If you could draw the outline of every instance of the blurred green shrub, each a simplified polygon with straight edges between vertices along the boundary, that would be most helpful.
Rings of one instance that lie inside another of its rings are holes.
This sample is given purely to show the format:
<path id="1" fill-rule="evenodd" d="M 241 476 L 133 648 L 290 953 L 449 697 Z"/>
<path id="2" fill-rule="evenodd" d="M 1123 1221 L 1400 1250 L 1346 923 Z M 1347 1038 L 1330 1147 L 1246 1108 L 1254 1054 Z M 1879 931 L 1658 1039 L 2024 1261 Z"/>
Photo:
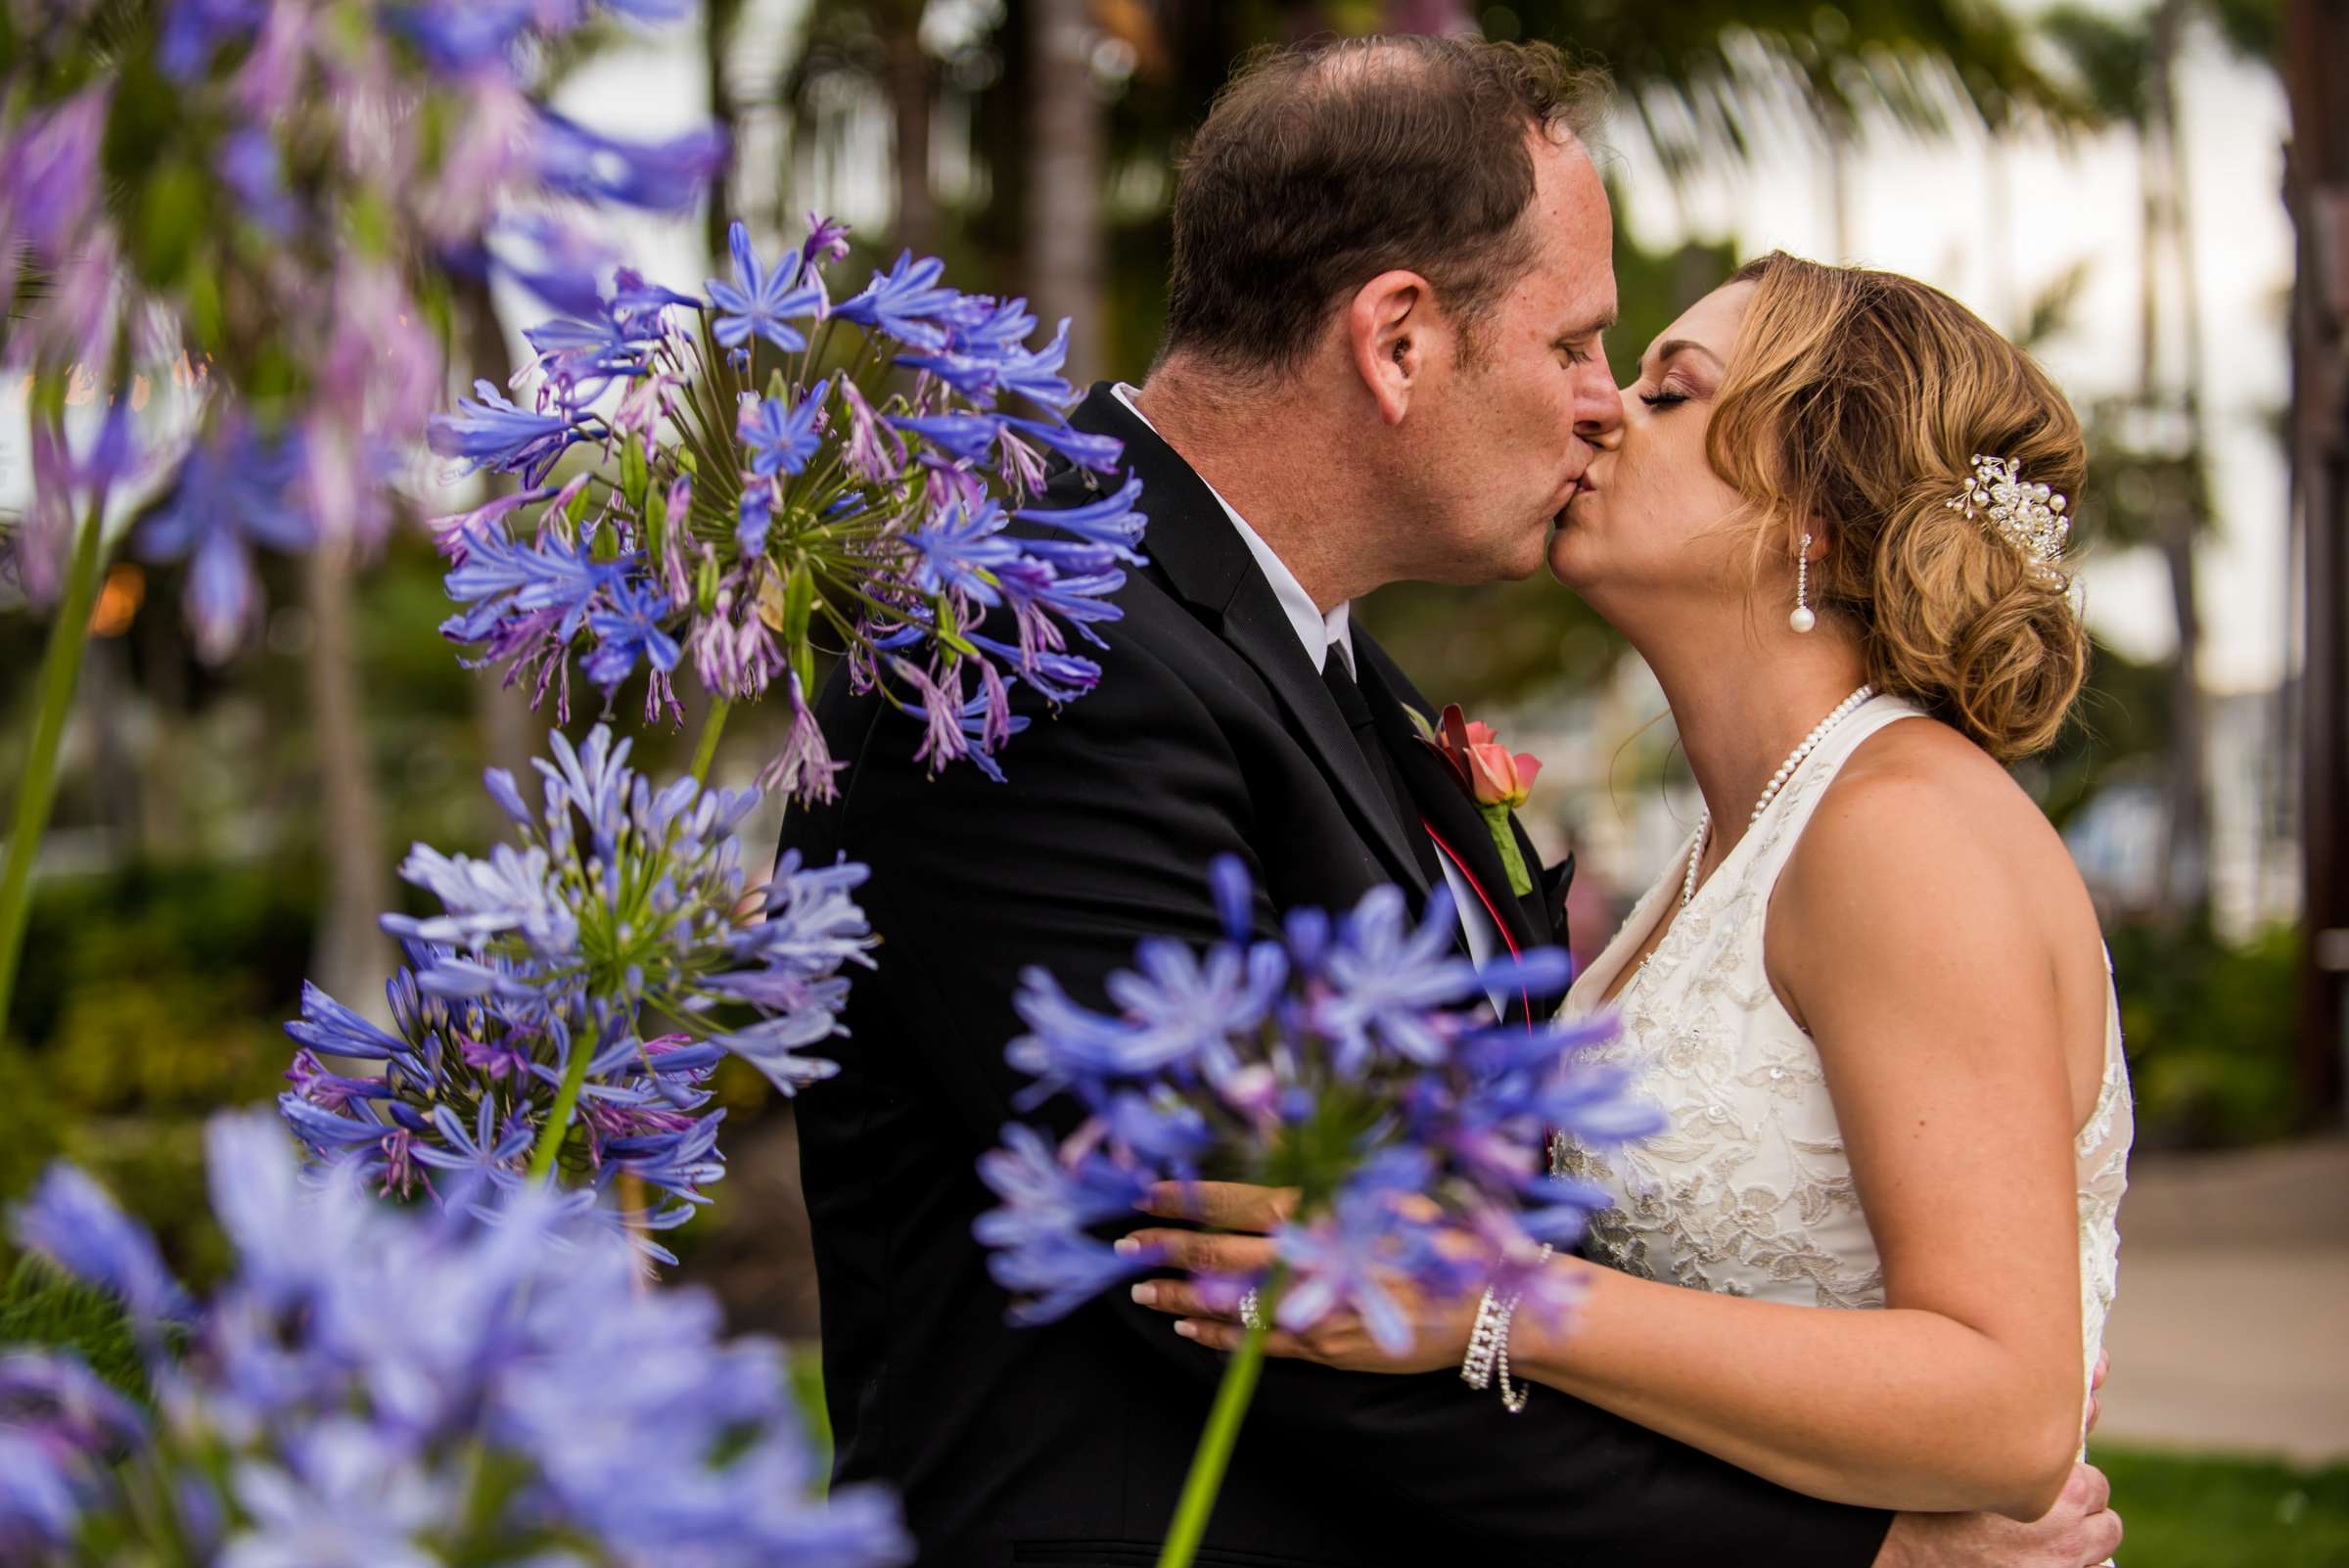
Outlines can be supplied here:
<path id="1" fill-rule="evenodd" d="M 293 1014 L 311 942 L 316 877 L 305 865 L 257 862 L 247 865 L 138 866 L 109 875 L 53 881 L 37 890 L 17 1007 L 0 1041 L 0 1200 L 23 1196 L 49 1161 L 64 1155 L 83 1164 L 158 1233 L 168 1259 L 194 1283 L 207 1282 L 229 1262 L 221 1239 L 207 1213 L 201 1145 L 203 1119 L 221 1106 L 272 1098 L 292 1050 L 277 1022 Z"/>
<path id="2" fill-rule="evenodd" d="M 2119 925 L 2109 934 L 2132 1074 L 2141 1147 L 2214 1147 L 2273 1140 L 2299 1130 L 2303 1113 L 2296 1086 L 2296 990 L 2300 936 L 2292 927 L 2275 927 L 2240 946 L 2227 945 L 2202 926 L 2168 929 L 2148 924 Z"/>
<path id="3" fill-rule="evenodd" d="M 114 1297 L 70 1279 L 42 1259 L 22 1258 L 0 1287 L 0 1352 L 17 1345 L 73 1349 L 95 1373 L 126 1396 L 144 1402 L 150 1394 L 139 1348 L 125 1314 Z"/>

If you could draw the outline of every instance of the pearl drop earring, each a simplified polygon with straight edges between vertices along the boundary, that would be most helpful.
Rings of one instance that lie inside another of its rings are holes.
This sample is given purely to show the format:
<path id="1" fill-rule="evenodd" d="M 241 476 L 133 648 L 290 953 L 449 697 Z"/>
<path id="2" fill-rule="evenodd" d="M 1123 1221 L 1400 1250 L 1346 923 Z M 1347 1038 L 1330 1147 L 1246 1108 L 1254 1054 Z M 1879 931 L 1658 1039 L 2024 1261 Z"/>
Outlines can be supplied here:
<path id="1" fill-rule="evenodd" d="M 1798 576 L 1797 605 L 1789 617 L 1789 624 L 1796 633 L 1807 634 L 1817 625 L 1817 617 L 1807 604 L 1808 552 L 1813 540 L 1813 534 L 1807 533 L 1803 536 L 1801 550 L 1798 556 Z"/>

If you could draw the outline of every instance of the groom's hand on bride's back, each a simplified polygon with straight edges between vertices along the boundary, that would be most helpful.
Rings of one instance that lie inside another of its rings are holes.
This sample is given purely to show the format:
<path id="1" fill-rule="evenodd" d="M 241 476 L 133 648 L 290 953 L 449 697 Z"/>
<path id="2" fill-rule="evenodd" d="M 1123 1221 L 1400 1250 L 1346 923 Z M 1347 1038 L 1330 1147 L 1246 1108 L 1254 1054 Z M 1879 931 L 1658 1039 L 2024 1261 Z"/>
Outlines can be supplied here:
<path id="1" fill-rule="evenodd" d="M 2110 1509 L 2110 1487 L 2103 1473 L 2082 1462 L 2074 1470 L 2053 1509 L 2037 1521 L 2023 1524 L 1997 1514 L 1898 1514 L 1873 1568 L 2088 1568 L 2110 1561 L 2124 1537 L 2120 1517 Z"/>

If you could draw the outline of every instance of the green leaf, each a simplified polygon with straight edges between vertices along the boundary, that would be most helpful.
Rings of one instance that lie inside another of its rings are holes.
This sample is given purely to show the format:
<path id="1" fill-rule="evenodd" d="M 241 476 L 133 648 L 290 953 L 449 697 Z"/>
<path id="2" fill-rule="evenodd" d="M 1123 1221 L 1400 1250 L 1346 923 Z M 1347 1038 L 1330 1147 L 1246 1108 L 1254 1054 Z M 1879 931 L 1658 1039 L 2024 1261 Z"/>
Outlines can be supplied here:
<path id="1" fill-rule="evenodd" d="M 649 475 L 641 438 L 631 435 L 622 438 L 620 468 L 622 493 L 630 509 L 640 516 L 644 511 L 649 482 Z"/>
<path id="2" fill-rule="evenodd" d="M 804 562 L 790 576 L 784 591 L 782 633 L 786 650 L 804 692 L 813 692 L 813 661 L 809 638 L 809 629 L 816 601 L 813 569 Z"/>
<path id="3" fill-rule="evenodd" d="M 177 289 L 190 267 L 204 230 L 209 200 L 209 183 L 201 169 L 176 157 L 165 157 L 146 175 L 139 192 L 133 254 L 141 277 L 160 290 Z"/>
<path id="4" fill-rule="evenodd" d="M 392 254 L 396 222 L 380 196 L 362 187 L 347 208 L 347 221 L 352 249 L 370 258 L 385 258 Z"/>
<path id="5" fill-rule="evenodd" d="M 648 486 L 641 512 L 644 526 L 649 560 L 658 561 L 665 556 L 668 546 L 667 535 L 668 525 L 666 494 L 662 490 Z"/>
<path id="6" fill-rule="evenodd" d="M 959 655 L 975 659 L 979 657 L 979 650 L 960 634 L 950 600 L 942 595 L 936 601 L 934 640 Z"/>

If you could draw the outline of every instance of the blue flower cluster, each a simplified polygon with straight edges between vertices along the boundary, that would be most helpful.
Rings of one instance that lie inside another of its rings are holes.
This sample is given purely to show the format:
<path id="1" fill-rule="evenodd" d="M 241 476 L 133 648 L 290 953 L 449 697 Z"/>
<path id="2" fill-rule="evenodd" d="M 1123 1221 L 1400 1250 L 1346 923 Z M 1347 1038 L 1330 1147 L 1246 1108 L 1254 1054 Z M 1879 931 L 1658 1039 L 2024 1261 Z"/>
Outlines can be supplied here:
<path id="1" fill-rule="evenodd" d="M 1023 726 L 1008 705 L 1019 680 L 1055 704 L 1089 692 L 1100 670 L 1072 641 L 1098 643 L 1146 526 L 1135 482 L 1075 510 L 1026 507 L 1054 455 L 1094 471 L 1114 469 L 1120 444 L 1068 426 L 1067 325 L 1045 346 L 1029 346 L 1037 324 L 1022 300 L 960 294 L 942 282 L 942 263 L 907 255 L 836 303 L 823 268 L 848 251 L 843 226 L 812 217 L 806 241 L 770 261 L 733 225 L 730 278 L 707 280 L 704 300 L 648 284 L 632 272 L 530 334 L 540 385 L 524 407 L 485 384 L 431 424 L 432 448 L 472 468 L 517 474 L 529 488 L 439 523 L 450 596 L 463 606 L 443 634 L 567 710 L 572 660 L 607 696 L 645 669 L 647 718 L 678 711 L 671 680 L 687 662 L 713 698 L 732 702 L 786 682 L 794 714 L 790 737 L 761 779 L 806 801 L 830 798 L 836 768 L 806 704 L 816 636 L 847 651 L 852 679 L 924 723 L 923 758 L 937 767 L 962 759 L 998 777 L 994 753 Z M 569 455 L 592 451 L 596 460 L 558 489 L 547 484 Z"/>
<path id="2" fill-rule="evenodd" d="M 314 987 L 306 987 L 282 1114 L 316 1155 L 359 1167 L 382 1189 L 407 1194 L 438 1173 L 461 1173 L 508 1189 L 522 1185 L 530 1155 L 575 1079 L 577 1114 L 563 1134 L 560 1170 L 569 1184 L 600 1192 L 627 1175 L 658 1196 L 650 1212 L 597 1211 L 640 1233 L 682 1223 L 724 1171 L 707 1078 L 726 1051 L 752 1062 L 785 1094 L 831 1074 L 833 1064 L 802 1052 L 837 1033 L 851 964 L 869 963 L 870 932 L 852 894 L 866 874 L 860 865 L 809 868 L 788 855 L 764 891 L 749 889 L 734 831 L 758 792 L 703 789 L 688 777 L 658 791 L 627 765 L 629 744 L 598 726 L 578 749 L 554 733 L 540 811 L 530 811 L 509 774 L 492 769 L 486 782 L 517 833 L 483 860 L 416 846 L 401 874 L 439 899 L 439 915 L 384 917 L 407 957 L 387 988 L 394 1028 L 384 1031 Z M 329 1057 L 382 1064 L 361 1077 L 332 1072 Z"/>
<path id="3" fill-rule="evenodd" d="M 626 1246 L 581 1222 L 578 1203 L 537 1185 L 507 1192 L 476 1179 L 464 1201 L 438 1212 L 398 1211 L 367 1195 L 349 1167 L 309 1175 L 267 1114 L 221 1114 L 207 1130 L 212 1206 L 237 1252 L 236 1274 L 200 1314 L 163 1272 L 151 1240 L 75 1170 L 56 1167 L 15 1218 L 19 1242 L 119 1300 L 147 1346 L 152 1415 L 111 1391 L 67 1352 L 0 1352 L 0 1565 L 162 1561 L 220 1568 L 402 1568 L 451 1562 L 776 1568 L 882 1568 L 913 1554 L 893 1499 L 868 1489 L 838 1491 L 826 1502 L 781 1346 L 723 1338 L 716 1303 L 695 1290 L 642 1291 Z M 165 1354 L 159 1314 L 167 1306 L 187 1316 L 185 1357 Z"/>
<path id="4" fill-rule="evenodd" d="M 1484 1000 L 1489 990 L 1555 996 L 1569 980 L 1568 956 L 1550 948 L 1480 970 L 1455 952 L 1452 905 L 1441 888 L 1415 925 L 1398 888 L 1379 888 L 1335 921 L 1317 909 L 1292 912 L 1278 942 L 1253 937 L 1254 891 L 1240 862 L 1225 856 L 1212 870 L 1228 937 L 1203 952 L 1169 939 L 1148 939 L 1106 987 L 1113 1013 L 1081 1006 L 1043 970 L 1025 974 L 1016 1005 L 1027 1028 L 1006 1055 L 1031 1081 L 1020 1109 L 1071 1094 L 1085 1118 L 1056 1148 L 1031 1129 L 1013 1124 L 979 1170 L 1003 1204 L 976 1222 L 996 1280 L 1015 1294 L 1014 1320 L 1049 1321 L 1128 1277 L 1164 1266 L 1150 1248 L 1122 1255 L 1095 1228 L 1133 1216 L 1135 1202 L 1158 1180 L 1229 1179 L 1297 1189 L 1295 1215 L 1277 1230 L 1279 1326 L 1302 1331 L 1338 1307 L 1352 1308 L 1390 1352 L 1407 1349 L 1411 1330 L 1389 1286 L 1400 1277 L 1430 1296 L 1451 1299 L 1500 1280 L 1521 1289 L 1541 1243 L 1572 1245 L 1605 1194 L 1548 1174 L 1548 1138 L 1560 1132 L 1596 1147 L 1648 1135 L 1662 1125 L 1654 1108 L 1626 1097 L 1624 1074 L 1579 1060 L 1613 1025 L 1496 1025 Z M 1555 1314 L 1564 1299 L 1537 1291 L 1524 1310 Z M 1214 1281 L 1231 1292 L 1268 1280 Z"/>

